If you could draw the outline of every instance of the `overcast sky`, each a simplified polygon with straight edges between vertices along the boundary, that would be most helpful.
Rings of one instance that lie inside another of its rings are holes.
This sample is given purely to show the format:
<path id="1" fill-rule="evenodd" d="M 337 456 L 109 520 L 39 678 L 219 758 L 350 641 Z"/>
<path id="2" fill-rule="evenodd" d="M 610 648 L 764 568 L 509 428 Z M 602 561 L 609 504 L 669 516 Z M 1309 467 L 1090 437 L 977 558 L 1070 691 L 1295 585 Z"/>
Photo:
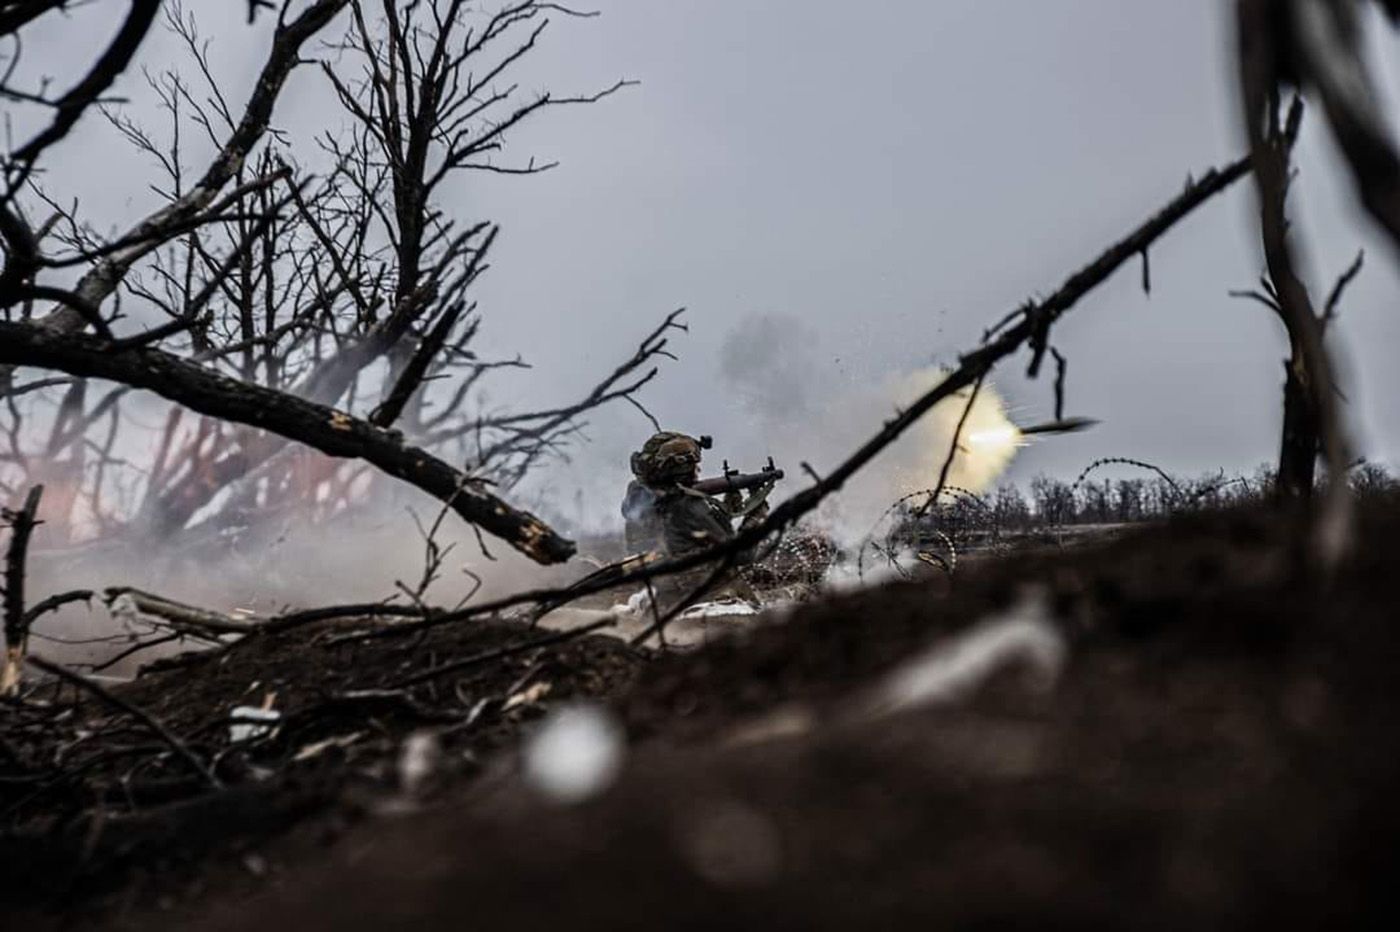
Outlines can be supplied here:
<path id="1" fill-rule="evenodd" d="M 553 112 L 509 140 L 516 156 L 561 160 L 561 168 L 534 178 L 468 177 L 452 188 L 452 206 L 466 219 L 495 218 L 504 228 L 478 296 L 485 316 L 482 346 L 506 355 L 520 350 L 537 366 L 533 378 L 498 383 L 497 398 L 568 399 L 614 365 L 667 310 L 687 306 L 691 331 L 644 400 L 667 427 L 712 434 L 733 460 L 791 456 L 764 426 L 784 417 L 822 433 L 824 412 L 839 394 L 954 357 L 974 345 L 984 326 L 1029 296 L 1046 293 L 1178 191 L 1186 177 L 1239 155 L 1229 5 L 1218 0 L 1017 0 L 869 0 L 843 4 L 785 0 L 596 0 L 600 18 L 557 21 L 523 73 L 526 86 L 585 92 L 626 76 L 642 83 L 595 106 Z M 1045 472 L 1071 477 L 1096 456 L 1135 456 L 1174 471 L 1249 471 L 1276 455 L 1284 344 L 1281 326 L 1261 307 L 1226 297 L 1228 289 L 1252 286 L 1261 270 L 1252 188 L 1246 181 L 1172 231 L 1152 253 L 1153 291 L 1143 295 L 1134 264 L 1076 308 L 1053 334 L 1070 361 L 1068 412 L 1103 419 L 1098 429 L 1026 448 L 1011 470 L 1015 479 Z M 1373 458 L 1400 463 L 1397 258 L 1360 211 L 1320 120 L 1308 119 L 1298 153 L 1301 175 L 1292 204 L 1315 294 L 1322 294 L 1362 246 L 1369 256 L 1335 331 L 1359 447 Z M 574 468 L 550 474 L 557 492 L 580 485 L 605 498 L 650 427 L 624 405 L 594 418 L 593 443 Z M 50 164 L 90 185 L 93 209 L 113 209 L 142 195 L 117 171 L 109 132 L 91 119 Z M 223 1 L 192 5 L 210 25 L 218 68 L 250 76 L 264 54 L 267 21 L 250 31 Z M 1022 359 L 995 374 L 1021 423 L 1047 418 L 1053 405 L 1049 381 L 1027 382 Z M 311 68 L 290 85 L 276 122 L 302 129 L 326 118 L 324 89 Z M 725 360 L 758 339 L 774 362 L 770 381 L 726 378 Z M 1386 36 L 1381 80 L 1393 100 L 1395 43 Z M 152 66 L 171 60 L 169 39 L 154 36 L 145 61 Z M 36 59 L 77 48 L 40 35 Z M 831 465 L 840 451 L 799 451 Z M 138 107 L 143 88 L 126 83 Z"/>

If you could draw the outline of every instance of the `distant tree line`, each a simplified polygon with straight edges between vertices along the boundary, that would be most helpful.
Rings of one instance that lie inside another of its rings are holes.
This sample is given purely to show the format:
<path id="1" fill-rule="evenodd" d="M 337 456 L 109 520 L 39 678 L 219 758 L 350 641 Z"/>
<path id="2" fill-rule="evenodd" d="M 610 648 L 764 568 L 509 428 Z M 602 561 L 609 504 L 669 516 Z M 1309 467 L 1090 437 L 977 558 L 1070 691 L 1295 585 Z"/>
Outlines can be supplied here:
<path id="1" fill-rule="evenodd" d="M 953 486 L 943 488 L 936 508 L 928 504 L 932 489 L 906 496 L 890 508 L 885 532 L 867 542 L 875 554 L 891 555 L 912 550 L 947 561 L 955 553 L 1010 544 L 1020 537 L 1058 528 L 1129 524 L 1157 520 L 1192 512 L 1267 507 L 1278 500 L 1277 471 L 1266 464 L 1248 476 L 1229 476 L 1220 471 L 1189 478 L 1173 476 L 1146 463 L 1112 458 L 1095 462 L 1072 482 L 1040 474 L 1025 487 L 1009 482 L 981 495 Z M 1400 499 L 1400 479 L 1380 464 L 1361 462 L 1348 471 L 1349 488 L 1363 510 L 1369 503 Z M 1151 475 L 1120 478 L 1091 478 L 1098 466 L 1127 463 L 1146 469 Z"/>
<path id="2" fill-rule="evenodd" d="M 1004 529 L 1031 528 L 1041 526 L 1129 523 L 1160 519 L 1184 512 L 1264 505 L 1275 496 L 1277 477 L 1276 470 L 1262 465 L 1253 475 L 1228 477 L 1219 472 L 1186 478 L 1165 475 L 1125 478 L 1086 478 L 1073 482 L 1042 475 L 1033 478 L 1025 490 L 1013 483 L 1004 483 L 977 502 L 963 495 L 939 508 L 946 517 L 963 517 L 974 523 L 974 514 Z M 1400 480 L 1379 463 L 1361 463 L 1349 472 L 1349 484 L 1360 501 L 1400 493 Z"/>

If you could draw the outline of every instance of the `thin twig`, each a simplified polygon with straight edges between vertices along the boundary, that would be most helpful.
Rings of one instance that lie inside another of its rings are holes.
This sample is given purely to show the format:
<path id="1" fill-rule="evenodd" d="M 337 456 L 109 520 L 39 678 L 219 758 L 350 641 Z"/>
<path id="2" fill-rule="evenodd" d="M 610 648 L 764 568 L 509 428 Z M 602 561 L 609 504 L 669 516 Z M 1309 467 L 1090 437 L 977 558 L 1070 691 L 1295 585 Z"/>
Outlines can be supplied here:
<path id="1" fill-rule="evenodd" d="M 538 648 L 553 646 L 616 624 L 616 619 L 610 616 L 592 623 L 518 644 L 497 648 L 428 668 L 392 683 L 389 688 L 394 689 L 410 687 L 450 673 L 458 672 L 471 667 L 493 662 Z"/>
<path id="2" fill-rule="evenodd" d="M 187 746 L 164 725 L 148 713 L 111 692 L 96 682 L 64 667 L 46 660 L 36 655 L 30 655 L 26 660 L 35 667 L 89 692 L 108 704 L 137 720 L 163 741 L 178 756 L 189 764 L 205 781 L 212 789 L 223 790 L 223 783 Z"/>

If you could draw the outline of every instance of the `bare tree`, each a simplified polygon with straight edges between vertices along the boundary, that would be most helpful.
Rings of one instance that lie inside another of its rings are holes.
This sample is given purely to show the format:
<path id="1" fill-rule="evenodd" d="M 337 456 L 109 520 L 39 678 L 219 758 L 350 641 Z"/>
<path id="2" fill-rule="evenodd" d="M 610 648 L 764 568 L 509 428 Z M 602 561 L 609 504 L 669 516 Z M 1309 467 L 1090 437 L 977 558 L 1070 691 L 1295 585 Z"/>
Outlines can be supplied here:
<path id="1" fill-rule="evenodd" d="M 1276 314 L 1286 330 L 1290 351 L 1285 367 L 1283 417 L 1277 473 L 1277 493 L 1287 500 L 1306 500 L 1312 495 L 1316 462 L 1321 446 L 1323 407 L 1334 396 L 1329 383 L 1323 382 L 1324 392 L 1313 392 L 1319 376 L 1330 379 L 1330 366 L 1319 373 L 1316 366 L 1328 364 L 1322 352 L 1322 338 L 1335 310 L 1335 298 L 1324 315 L 1316 313 L 1306 287 L 1297 276 L 1295 262 L 1287 238 L 1286 200 L 1291 177 L 1289 154 L 1302 116 L 1301 102 L 1293 102 L 1286 124 L 1280 125 L 1276 96 L 1264 115 L 1265 127 L 1255 140 L 1268 182 L 1261 182 L 1261 224 L 1268 273 L 1260 279 L 1258 289 L 1231 293 L 1258 301 Z M 1343 284 L 1333 293 L 1339 297 Z"/>
<path id="2" fill-rule="evenodd" d="M 1330 477 L 1308 549 L 1323 566 L 1333 566 L 1344 552 L 1349 535 L 1351 510 L 1349 485 L 1344 477 L 1351 458 L 1339 408 L 1334 366 L 1324 342 L 1325 328 L 1334 315 L 1341 293 L 1360 265 L 1341 278 L 1322 312 L 1318 313 L 1299 274 L 1296 237 L 1291 236 L 1285 208 L 1291 172 L 1289 155 L 1302 113 L 1301 101 L 1295 100 L 1285 121 L 1280 119 L 1280 100 L 1286 86 L 1318 79 L 1335 127 L 1339 115 L 1319 68 L 1349 68 L 1355 104 L 1365 98 L 1364 66 L 1352 37 L 1338 49 L 1330 49 L 1325 63 L 1306 48 L 1316 45 L 1298 31 L 1308 16 L 1321 28 L 1320 7 L 1330 6 L 1332 17 L 1345 17 L 1350 0 L 1321 4 L 1291 0 L 1238 0 L 1239 84 L 1243 118 L 1255 167 L 1262 238 L 1268 274 L 1263 293 L 1256 295 L 1277 312 L 1288 333 L 1290 349 L 1285 386 L 1285 410 L 1276 490 L 1284 501 L 1305 501 L 1311 496 L 1317 451 L 1324 453 Z M 1368 195 L 1373 211 L 1380 205 Z M 1341 42 L 1341 32 L 1330 37 Z"/>
<path id="3" fill-rule="evenodd" d="M 672 313 L 583 398 L 537 411 L 471 411 L 469 403 L 485 375 L 525 361 L 482 359 L 471 347 L 482 320 L 470 295 L 499 231 L 490 221 L 459 222 L 440 202 L 451 180 L 468 172 L 532 175 L 553 163 L 501 161 L 506 133 L 551 106 L 597 101 L 625 85 L 622 81 L 589 95 L 520 97 L 513 72 L 541 37 L 551 14 L 580 15 L 554 4 L 519 0 L 490 15 L 461 0 L 411 4 L 318 0 L 293 19 L 284 6 L 267 62 L 241 115 L 219 89 L 194 22 L 176 2 L 167 5 L 167 24 L 181 39 L 204 88 L 198 92 L 176 71 L 149 80 L 171 128 L 155 134 L 114 110 L 104 111 L 118 132 L 159 166 L 164 204 L 113 241 L 99 236 L 52 193 L 28 185 L 52 217 L 36 230 L 18 207 L 6 212 L 0 358 L 10 380 L 4 394 L 13 489 L 43 471 L 57 509 L 81 496 L 88 521 L 107 522 L 101 505 L 119 494 L 137 530 L 164 535 L 199 523 L 212 529 L 282 508 L 338 508 L 371 481 L 373 467 L 436 496 L 463 518 L 545 563 L 568 558 L 573 546 L 538 519 L 505 503 L 493 489 L 510 489 L 541 456 L 559 451 L 576 435 L 586 412 L 619 399 L 629 401 L 655 376 L 680 312 Z M 273 104 L 307 41 L 347 8 L 351 25 L 321 70 L 354 125 L 347 137 L 324 134 L 308 159 L 269 127 Z M 174 402 L 149 462 L 137 464 L 138 478 L 112 455 L 122 398 L 132 388 L 151 390 Z M 203 135 L 217 150 L 203 172 L 190 171 L 186 140 Z M 74 288 L 58 289 L 39 282 L 40 273 L 87 266 Z M 12 380 L 15 365 L 61 370 L 73 379 Z M 150 326 L 129 334 L 123 303 Z M 55 301 L 46 314 L 31 314 L 34 300 Z M 326 162 L 320 176 L 308 175 L 304 162 Z M 116 382 L 95 395 L 86 379 Z M 21 441 L 48 433 L 41 451 Z"/>

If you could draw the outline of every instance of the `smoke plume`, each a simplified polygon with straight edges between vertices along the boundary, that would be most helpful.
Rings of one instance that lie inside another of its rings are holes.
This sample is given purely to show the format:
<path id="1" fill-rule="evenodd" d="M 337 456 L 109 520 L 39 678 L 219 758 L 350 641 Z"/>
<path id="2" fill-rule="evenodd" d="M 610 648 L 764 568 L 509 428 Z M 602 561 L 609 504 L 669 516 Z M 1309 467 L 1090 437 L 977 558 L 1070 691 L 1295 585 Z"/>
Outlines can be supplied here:
<path id="1" fill-rule="evenodd" d="M 838 464 L 900 410 L 937 384 L 946 373 L 936 366 L 916 367 L 906 371 L 856 373 L 844 370 L 822 346 L 819 334 L 796 317 L 778 314 L 752 316 L 730 332 L 723 345 L 720 368 L 729 389 L 741 399 L 743 415 L 734 433 L 717 439 L 717 447 L 736 446 L 742 451 L 731 459 L 742 462 L 772 455 L 788 470 L 789 483 L 804 481 L 798 464 L 808 462 L 820 475 Z M 820 513 L 826 529 L 844 543 L 859 541 L 892 503 L 901 496 L 935 486 L 970 391 L 966 390 L 939 404 L 852 480 Z M 993 385 L 984 384 L 971 410 L 948 475 L 948 484 L 977 492 L 991 485 L 1014 457 L 1019 438 Z"/>

